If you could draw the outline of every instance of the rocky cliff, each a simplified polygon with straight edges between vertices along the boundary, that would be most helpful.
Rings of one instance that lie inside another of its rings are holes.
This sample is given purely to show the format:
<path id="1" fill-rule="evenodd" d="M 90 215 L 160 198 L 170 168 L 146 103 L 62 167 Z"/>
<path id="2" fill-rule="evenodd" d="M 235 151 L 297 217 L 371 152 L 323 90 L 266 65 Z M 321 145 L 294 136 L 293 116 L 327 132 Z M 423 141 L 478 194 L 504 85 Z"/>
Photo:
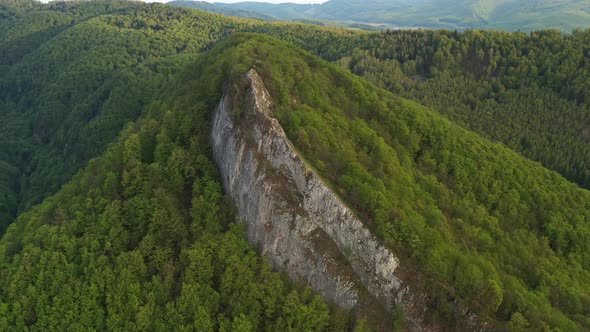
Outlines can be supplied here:
<path id="1" fill-rule="evenodd" d="M 374 302 L 389 311 L 397 304 L 410 310 L 412 297 L 398 275 L 399 260 L 379 242 L 355 215 L 332 191 L 326 184 L 302 159 L 288 140 L 281 126 L 272 114 L 270 97 L 260 77 L 253 69 L 247 73 L 248 85 L 240 99 L 227 93 L 222 99 L 214 115 L 212 133 L 214 155 L 220 169 L 225 189 L 235 202 L 237 218 L 247 223 L 249 240 L 278 268 L 286 270 L 291 277 L 304 280 L 328 300 L 347 308 L 352 308 Z M 421 330 L 420 320 L 408 317 L 414 330 Z"/>

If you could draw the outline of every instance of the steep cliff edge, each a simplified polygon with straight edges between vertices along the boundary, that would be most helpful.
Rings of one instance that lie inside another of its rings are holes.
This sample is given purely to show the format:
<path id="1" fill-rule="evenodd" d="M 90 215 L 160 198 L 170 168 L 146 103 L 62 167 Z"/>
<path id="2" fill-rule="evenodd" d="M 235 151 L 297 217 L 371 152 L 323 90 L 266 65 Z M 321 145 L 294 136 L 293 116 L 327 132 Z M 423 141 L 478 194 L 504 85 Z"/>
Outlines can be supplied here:
<path id="1" fill-rule="evenodd" d="M 272 115 L 270 97 L 256 71 L 250 70 L 247 75 L 248 85 L 241 99 L 229 94 L 224 95 L 214 115 L 212 133 L 214 155 L 221 172 L 226 191 L 234 200 L 238 219 L 247 223 L 249 240 L 278 268 L 285 269 L 291 277 L 307 281 L 311 287 L 327 299 L 347 308 L 352 308 L 377 302 L 389 312 L 395 305 L 401 305 L 407 312 L 412 305 L 412 296 L 397 274 L 399 260 L 379 242 L 353 213 L 331 190 L 317 174 L 307 166 L 292 146 L 278 122 Z M 421 318 L 410 315 L 407 319 L 413 330 L 422 330 Z"/>

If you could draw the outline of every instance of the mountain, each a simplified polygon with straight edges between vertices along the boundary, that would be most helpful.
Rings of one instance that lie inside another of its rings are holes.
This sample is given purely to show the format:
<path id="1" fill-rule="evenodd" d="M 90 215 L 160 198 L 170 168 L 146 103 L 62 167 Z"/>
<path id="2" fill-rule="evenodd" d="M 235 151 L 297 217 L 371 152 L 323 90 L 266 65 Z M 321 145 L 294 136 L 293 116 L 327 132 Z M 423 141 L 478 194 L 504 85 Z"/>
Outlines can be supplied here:
<path id="1" fill-rule="evenodd" d="M 251 11 L 235 9 L 228 8 L 203 1 L 171 1 L 166 4 L 181 7 L 197 9 L 220 14 L 231 16 L 248 18 L 266 20 L 275 20 L 272 16 L 261 14 Z"/>
<path id="2" fill-rule="evenodd" d="M 4 175 L 1 180 L 0 234 L 15 217 L 54 192 L 91 158 L 101 152 L 127 122 L 135 118 L 151 90 L 158 85 L 158 68 L 141 66 L 139 58 L 149 60 L 153 53 L 139 54 L 136 33 L 119 34 L 94 17 L 133 9 L 134 5 L 128 2 L 111 2 L 71 3 L 55 3 L 42 6 L 38 4 L 23 12 L 17 11 L 0 22 L 0 93 L 1 117 L 0 163 Z"/>
<path id="3" fill-rule="evenodd" d="M 400 256 L 402 266 L 421 266 L 422 274 L 414 272 L 407 279 L 417 281 L 410 289 L 428 287 L 427 307 L 439 313 L 448 310 L 458 313 L 463 311 L 448 305 L 454 300 L 476 310 L 478 316 L 491 323 L 500 318 L 514 329 L 527 325 L 535 329 L 545 325 L 560 324 L 565 329 L 577 329 L 578 324 L 587 324 L 585 309 L 574 305 L 578 311 L 567 313 L 570 309 L 557 309 L 551 300 L 535 290 L 550 285 L 549 290 L 570 279 L 564 275 L 561 282 L 557 282 L 555 272 L 588 277 L 587 267 L 578 269 L 565 262 L 573 258 L 583 266 L 587 260 L 587 235 L 590 194 L 537 164 L 500 145 L 494 144 L 449 122 L 431 110 L 391 94 L 297 50 L 264 47 L 257 43 L 258 51 L 248 53 L 265 83 L 274 102 L 273 111 L 296 148 L 369 227 Z M 569 288 L 574 302 L 586 297 L 585 281 Z M 537 303 L 534 314 L 523 307 L 521 301 Z M 298 53 L 301 60 L 291 57 Z M 558 238 L 571 239 L 562 243 Z M 565 317 L 575 317 L 576 323 Z"/>
<path id="4" fill-rule="evenodd" d="M 268 21 L 277 20 L 277 19 L 271 16 L 262 14 L 252 11 L 228 8 L 223 6 L 222 4 L 215 4 L 202 1 L 171 1 L 166 3 L 169 5 L 180 7 L 196 9 L 230 16 L 257 19 Z M 359 23 L 355 22 L 342 22 L 317 19 L 299 18 L 295 15 L 292 20 L 293 22 L 323 26 L 341 27 L 371 31 L 384 30 L 386 26 L 380 25 Z"/>
<path id="5" fill-rule="evenodd" d="M 261 13 L 285 20 L 302 19 L 319 19 L 339 21 L 349 21 L 378 24 L 387 24 L 394 28 L 409 28 L 413 27 L 445 29 L 495 29 L 528 31 L 551 28 L 556 28 L 568 33 L 578 27 L 586 28 L 590 19 L 590 3 L 586 0 L 559 0 L 555 1 L 519 0 L 465 0 L 461 1 L 433 0 L 412 1 L 404 0 L 331 0 L 319 5 L 276 4 L 246 2 L 229 4 L 217 4 L 228 8 L 245 9 Z"/>
<path id="6" fill-rule="evenodd" d="M 0 240 L 0 330 L 320 330 L 409 329 L 416 325 L 441 330 L 469 330 L 484 326 L 493 330 L 588 330 L 590 313 L 590 193 L 570 181 L 585 185 L 587 165 L 588 67 L 586 63 L 588 32 L 578 31 L 568 36 L 549 30 L 529 34 L 492 31 L 395 31 L 372 33 L 281 22 L 239 19 L 165 5 L 128 2 L 94 1 L 25 6 L 4 5 L 0 25 L 0 120 L 1 193 L 4 223 L 9 226 Z M 352 308 L 325 303 L 332 298 L 318 286 L 327 274 L 349 282 L 360 300 Z M 286 266 L 269 266 L 274 248 L 311 242 L 301 261 L 308 266 L 324 266 L 297 277 L 289 255 L 299 251 L 279 251 Z M 267 118 L 252 124 L 252 70 L 266 91 L 260 100 L 270 104 Z M 221 133 L 233 133 L 248 150 L 220 154 L 214 136 Z M 247 173 L 232 173 L 220 160 L 219 155 L 246 163 L 251 152 L 259 153 Z M 254 232 L 244 210 L 276 211 Z M 404 287 L 400 299 L 373 286 L 392 274 L 392 284 Z M 226 114 L 232 125 L 212 131 L 222 101 L 230 101 Z M 279 229 L 289 234 L 314 225 L 301 242 L 295 235 L 257 243 Z M 269 192 L 272 199 L 239 205 L 240 199 Z M 380 255 L 359 254 L 378 247 Z M 227 184 L 240 179 L 237 192 Z M 272 136 L 267 124 L 284 135 Z M 319 217 L 345 210 L 336 218 Z M 259 184 L 243 185 L 255 177 Z M 311 184 L 314 190 L 296 190 Z M 279 143 L 283 150 L 267 148 Z"/>
<path id="7" fill-rule="evenodd" d="M 17 166 L 24 167 L 25 175 L 45 181 L 38 185 L 18 179 L 22 170 L 14 166 L 14 174 L 2 180 L 18 182 L 21 191 L 43 194 L 42 202 L 31 208 L 25 207 L 0 240 L 0 330 L 28 329 L 53 330 L 244 330 L 346 330 L 354 318 L 345 310 L 331 307 L 307 288 L 296 285 L 272 270 L 247 241 L 242 227 L 234 223 L 231 206 L 223 195 L 217 170 L 208 150 L 208 102 L 216 99 L 221 87 L 210 88 L 216 76 L 209 57 L 199 62 L 196 58 L 205 47 L 215 22 L 235 25 L 216 16 L 159 5 L 130 4 L 122 10 L 95 11 L 96 7 L 116 5 L 110 2 L 87 2 L 42 6 L 14 17 L 19 26 L 34 30 L 38 25 L 60 23 L 52 18 L 63 12 L 70 22 L 43 41 L 24 30 L 12 39 L 4 33 L 3 40 L 17 40 L 28 48 L 17 51 L 26 55 L 3 67 L 2 124 L 11 130 L 2 131 L 2 153 L 4 158 L 22 157 Z M 73 23 L 71 18 L 79 7 L 94 13 L 89 18 Z M 196 24 L 202 26 L 193 30 L 187 27 Z M 180 17 L 184 25 L 177 26 Z"/>
<path id="8" fill-rule="evenodd" d="M 590 39 L 588 31 L 577 31 L 570 35 L 564 35 L 556 31 L 540 31 L 529 34 L 476 31 L 467 31 L 462 34 L 446 31 L 391 31 L 360 47 L 349 56 L 338 59 L 340 65 L 390 91 L 433 108 L 453 121 L 492 140 L 500 142 L 551 169 L 583 187 L 590 188 L 590 168 L 585 160 L 590 160 L 590 132 L 589 89 L 584 85 L 590 78 L 590 71 L 585 69 L 589 64 L 585 47 Z"/>
<path id="9" fill-rule="evenodd" d="M 316 9 L 320 7 L 319 5 L 309 4 L 303 4 L 285 3 L 275 4 L 260 2 L 242 2 L 238 3 L 214 3 L 214 5 L 227 8 L 239 9 L 262 13 L 283 20 L 289 20 L 311 18 L 315 18 Z"/>

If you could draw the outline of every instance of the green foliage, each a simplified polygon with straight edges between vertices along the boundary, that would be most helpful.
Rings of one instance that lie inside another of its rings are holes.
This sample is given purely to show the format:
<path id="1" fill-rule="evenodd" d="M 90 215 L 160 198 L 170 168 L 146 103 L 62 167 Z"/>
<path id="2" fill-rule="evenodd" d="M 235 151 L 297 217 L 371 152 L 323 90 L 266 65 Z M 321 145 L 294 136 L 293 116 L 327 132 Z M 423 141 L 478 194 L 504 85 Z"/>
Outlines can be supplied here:
<path id="1" fill-rule="evenodd" d="M 547 326 L 564 330 L 578 329 L 588 325 L 579 302 L 590 290 L 590 247 L 590 193 L 575 186 L 556 174 L 504 147 L 486 140 L 451 123 L 432 111 L 409 101 L 396 97 L 305 53 L 277 42 L 260 37 L 236 36 L 227 43 L 236 49 L 230 52 L 254 64 L 275 100 L 275 111 L 290 138 L 307 159 L 383 240 L 403 258 L 403 263 L 422 267 L 415 287 L 423 286 L 432 297 L 428 306 L 445 321 L 453 321 L 453 307 L 447 308 L 449 302 L 474 311 L 483 319 L 495 321 L 498 326 L 504 326 L 517 311 L 537 330 Z M 250 52 L 240 50 L 251 46 Z"/>
<path id="2" fill-rule="evenodd" d="M 248 18 L 264 20 L 273 20 L 274 18 L 270 16 L 250 11 L 236 9 L 226 8 L 220 5 L 209 3 L 204 1 L 182 0 L 173 1 L 168 2 L 166 4 L 180 7 L 191 8 L 225 15 L 232 16 Z"/>
<path id="3" fill-rule="evenodd" d="M 167 79 L 177 72 L 198 52 L 204 49 L 210 43 L 241 24 L 237 21 L 220 20 L 221 17 L 159 5 L 143 5 L 138 3 L 97 1 L 86 4 L 76 3 L 53 3 L 17 13 L 5 24 L 0 24 L 0 46 L 2 51 L 0 73 L 0 144 L 3 148 L 0 154 L 0 161 L 15 171 L 0 179 L 0 197 L 6 197 L 11 204 L 0 205 L 0 233 L 19 214 L 53 193 L 92 157 L 98 156 L 115 137 L 127 122 L 135 120 Z"/>
<path id="4" fill-rule="evenodd" d="M 23 214 L 9 228 L 0 242 L 0 324 L 7 329 L 58 330 L 166 330 L 201 331 L 221 330 L 234 331 L 329 331 L 334 323 L 329 307 L 308 289 L 298 289 L 284 280 L 258 257 L 246 239 L 241 225 L 236 225 L 227 199 L 223 196 L 218 174 L 209 152 L 209 127 L 207 117 L 212 106 L 206 103 L 218 99 L 224 77 L 230 77 L 244 71 L 237 52 L 214 64 L 219 54 L 205 56 L 178 79 L 169 81 L 170 88 L 159 94 L 143 116 L 122 131 L 119 138 L 98 158 L 93 160 L 55 195 Z M 210 82 L 215 82 L 213 89 L 206 89 Z"/>
<path id="5" fill-rule="evenodd" d="M 213 44 L 238 30 L 270 34 L 339 64 L 390 91 L 426 104 L 455 122 L 507 146 L 582 185 L 589 187 L 588 112 L 588 31 L 576 31 L 569 37 L 549 30 L 535 33 L 402 31 L 374 34 L 305 25 L 235 19 L 156 4 L 104 1 L 40 4 L 23 1 L 16 5 L 2 1 L 0 15 L 0 231 L 18 217 L 0 242 L 0 330 L 32 328 L 42 330 L 170 330 L 316 330 L 349 328 L 348 312 L 331 311 L 308 291 L 297 289 L 269 270 L 244 239 L 242 228 L 235 226 L 209 152 L 209 114 L 221 97 L 252 65 L 261 73 L 274 99 L 276 114 L 297 148 L 407 266 L 416 266 L 416 286 L 431 294 L 428 305 L 434 318 L 453 326 L 458 311 L 467 308 L 500 329 L 590 329 L 590 229 L 590 194 L 543 167 L 453 124 L 431 110 L 395 96 L 289 45 L 266 37 L 238 33 L 202 55 Z M 395 324 L 403 325 L 403 315 L 396 311 Z"/>
<path id="6" fill-rule="evenodd" d="M 433 108 L 453 121 L 490 139 L 501 142 L 531 159 L 538 161 L 584 187 L 590 188 L 590 130 L 588 126 L 590 119 L 590 91 L 585 83 L 590 79 L 586 46 L 590 37 L 590 31 L 579 31 L 569 36 L 549 31 L 536 32 L 529 35 L 498 32 L 469 31 L 464 33 L 421 31 L 408 32 L 400 31 L 371 36 L 350 56 L 339 60 L 340 64 L 384 88 Z"/>
<path id="7" fill-rule="evenodd" d="M 6 20 L 0 20 L 0 134 L 0 162 L 12 171 L 0 178 L 0 197 L 5 197 L 8 203 L 0 205 L 0 234 L 20 214 L 55 192 L 92 158 L 98 156 L 115 137 L 127 122 L 135 120 L 168 78 L 177 73 L 197 54 L 213 43 L 236 30 L 258 30 L 291 38 L 298 34 L 299 28 L 274 23 L 263 29 L 264 22 L 226 18 L 222 16 L 156 4 L 149 5 L 124 1 L 92 1 L 39 4 L 25 10 L 9 10 Z M 333 30 L 318 31 L 311 29 L 298 40 L 314 39 L 314 45 L 325 43 L 330 36 L 338 36 L 342 40 L 352 33 Z M 341 49 L 330 49 L 326 56 L 336 58 Z"/>
<path id="8" fill-rule="evenodd" d="M 590 120 L 590 91 L 585 83 L 590 79 L 587 51 L 590 35 L 589 31 L 576 31 L 571 35 L 563 35 L 554 31 L 542 31 L 529 34 L 497 32 L 469 31 L 462 33 L 443 31 L 394 31 L 378 34 L 372 34 L 333 29 L 324 29 L 292 24 L 266 24 L 251 26 L 248 30 L 272 35 L 304 48 L 326 59 L 337 63 L 357 74 L 390 91 L 433 108 L 453 121 L 494 141 L 498 141 L 527 157 L 539 162 L 585 188 L 590 188 L 590 130 L 587 125 Z"/>

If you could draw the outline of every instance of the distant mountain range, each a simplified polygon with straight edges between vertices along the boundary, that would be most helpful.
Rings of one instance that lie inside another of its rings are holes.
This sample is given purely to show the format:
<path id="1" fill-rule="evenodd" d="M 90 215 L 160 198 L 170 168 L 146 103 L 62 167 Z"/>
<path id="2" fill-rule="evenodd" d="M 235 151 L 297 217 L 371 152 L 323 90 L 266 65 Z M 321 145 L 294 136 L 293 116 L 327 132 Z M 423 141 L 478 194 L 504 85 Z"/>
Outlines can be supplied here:
<path id="1" fill-rule="evenodd" d="M 551 28 L 557 28 L 567 33 L 578 27 L 590 27 L 590 0 L 410 0 L 332 0 L 322 4 L 295 4 L 291 3 L 275 4 L 261 2 L 219 3 L 212 4 L 203 2 L 183 1 L 174 1 L 169 4 L 206 10 L 235 16 L 285 20 L 315 20 L 384 25 L 392 28 L 399 27 L 415 27 L 443 29 L 499 29 L 513 31 L 528 31 Z"/>
<path id="2" fill-rule="evenodd" d="M 273 20 L 277 19 L 271 16 L 252 11 L 225 7 L 220 4 L 214 4 L 203 1 L 178 0 L 170 2 L 167 4 L 183 7 L 203 10 L 204 11 L 212 12 L 230 16 L 242 17 L 249 18 L 265 20 Z"/>

